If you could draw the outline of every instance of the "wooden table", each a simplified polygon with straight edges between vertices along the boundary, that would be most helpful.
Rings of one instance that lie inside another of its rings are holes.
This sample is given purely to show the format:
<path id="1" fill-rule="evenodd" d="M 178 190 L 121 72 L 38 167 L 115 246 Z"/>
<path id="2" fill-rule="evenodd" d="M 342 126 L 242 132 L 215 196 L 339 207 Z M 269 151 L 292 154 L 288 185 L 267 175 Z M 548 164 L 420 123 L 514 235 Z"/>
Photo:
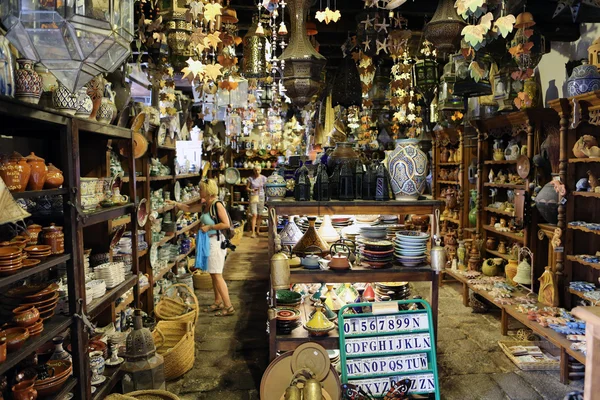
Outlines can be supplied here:
<path id="1" fill-rule="evenodd" d="M 577 307 L 572 310 L 572 314 L 586 322 L 586 348 L 587 354 L 586 356 L 585 367 L 584 399 L 588 400 L 600 400 L 600 307 L 596 306 L 588 307 Z"/>

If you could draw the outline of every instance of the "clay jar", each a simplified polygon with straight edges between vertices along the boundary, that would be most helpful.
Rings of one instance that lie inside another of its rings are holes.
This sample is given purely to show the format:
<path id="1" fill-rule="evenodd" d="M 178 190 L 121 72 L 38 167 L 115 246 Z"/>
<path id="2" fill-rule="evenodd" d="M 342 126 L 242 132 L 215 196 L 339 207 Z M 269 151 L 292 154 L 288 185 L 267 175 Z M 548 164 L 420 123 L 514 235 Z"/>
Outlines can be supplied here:
<path id="1" fill-rule="evenodd" d="M 496 239 L 493 237 L 488 237 L 486 241 L 486 249 L 491 250 L 495 250 L 496 248 Z"/>
<path id="2" fill-rule="evenodd" d="M 13 322 L 18 326 L 23 327 L 27 327 L 32 325 L 36 323 L 40 316 L 39 312 L 35 306 L 21 306 L 13 309 Z"/>
<path id="3" fill-rule="evenodd" d="M 29 156 L 26 157 L 27 162 L 31 170 L 29 179 L 27 187 L 27 190 L 38 191 L 43 189 L 47 174 L 48 171 L 44 159 L 37 156 L 32 152 Z"/>
<path id="4" fill-rule="evenodd" d="M 508 263 L 505 267 L 505 272 L 507 280 L 508 283 L 514 286 L 518 286 L 517 285 L 514 281 L 514 277 L 515 277 L 517 273 L 518 263 L 516 259 L 509 259 Z"/>
<path id="5" fill-rule="evenodd" d="M 329 174 L 332 174 L 338 164 L 341 167 L 344 162 L 349 162 L 351 171 L 354 171 L 358 160 L 358 154 L 354 150 L 352 143 L 346 142 L 337 142 L 334 151 L 330 155 L 327 160 L 327 169 Z"/>
<path id="6" fill-rule="evenodd" d="M 12 396 L 13 400 L 37 400 L 37 392 L 35 388 L 34 389 L 35 380 L 29 380 L 18 383 L 12 387 Z"/>
<path id="7" fill-rule="evenodd" d="M 457 206 L 456 191 L 451 188 L 445 191 L 445 197 L 446 205 L 447 209 L 453 209 Z"/>
<path id="8" fill-rule="evenodd" d="M 497 251 L 502 254 L 506 254 L 507 253 L 506 246 L 506 242 L 501 240 L 498 246 L 498 247 Z"/>
<path id="9" fill-rule="evenodd" d="M 0 176 L 11 192 L 21 192 L 25 191 L 30 175 L 31 169 L 25 158 L 19 152 L 13 152 L 12 154 L 3 158 L 0 162 Z"/>
<path id="10" fill-rule="evenodd" d="M 55 255 L 64 253 L 64 238 L 63 227 L 57 226 L 53 223 L 51 225 L 42 229 L 43 233 L 42 244 L 51 246 L 51 254 Z"/>
<path id="11" fill-rule="evenodd" d="M 30 238 L 28 242 L 30 245 L 34 245 L 38 243 L 38 241 L 39 235 L 42 230 L 42 226 L 37 224 L 32 224 L 27 227 L 27 230 L 29 234 L 29 238 Z"/>
<path id="12" fill-rule="evenodd" d="M 49 189 L 54 189 L 58 188 L 62 185 L 64 181 L 64 177 L 62 171 L 56 167 L 51 163 L 47 166 L 47 173 L 44 188 Z"/>

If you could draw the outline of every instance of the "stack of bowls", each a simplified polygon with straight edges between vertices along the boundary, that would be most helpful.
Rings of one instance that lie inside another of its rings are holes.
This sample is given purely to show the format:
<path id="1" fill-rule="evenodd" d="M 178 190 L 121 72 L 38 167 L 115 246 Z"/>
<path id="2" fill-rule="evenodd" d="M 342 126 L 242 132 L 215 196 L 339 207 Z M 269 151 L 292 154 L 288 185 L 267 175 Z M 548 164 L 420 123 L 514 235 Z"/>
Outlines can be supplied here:
<path id="1" fill-rule="evenodd" d="M 110 262 L 108 263 L 102 264 L 95 268 L 94 271 L 96 278 L 99 279 L 104 280 L 107 289 L 111 289 L 117 286 L 125 280 L 124 266 L 122 262 Z"/>
<path id="2" fill-rule="evenodd" d="M 385 239 L 387 235 L 387 230 L 386 226 L 382 225 L 369 226 L 367 225 L 361 225 L 360 228 L 360 237 L 368 239 Z"/>
<path id="3" fill-rule="evenodd" d="M 381 223 L 388 224 L 397 224 L 398 220 L 398 216 L 396 215 L 381 215 L 379 219 Z"/>
<path id="4" fill-rule="evenodd" d="M 408 282 L 383 282 L 374 284 L 375 298 L 376 301 L 391 300 L 402 300 L 407 299 L 410 295 L 410 287 Z"/>
<path id="5" fill-rule="evenodd" d="M 359 243 L 359 250 L 361 265 L 370 268 L 384 268 L 391 265 L 393 261 L 394 247 L 393 242 L 386 240 L 361 239 L 357 242 Z"/>
<path id="6" fill-rule="evenodd" d="M 299 309 L 299 307 L 302 302 L 302 296 L 300 293 L 289 290 L 277 290 L 276 295 L 277 305 L 279 306 L 290 307 L 294 308 Z"/>
<path id="7" fill-rule="evenodd" d="M 35 382 L 34 387 L 37 392 L 39 397 L 42 398 L 50 397 L 60 391 L 68 379 L 72 372 L 72 362 L 68 360 L 49 360 L 44 369 L 51 373 L 45 373 L 45 371 L 41 373 L 38 372 L 38 377 Z"/>
<path id="8" fill-rule="evenodd" d="M 15 308 L 19 306 L 33 306 L 38 310 L 40 318 L 44 321 L 52 317 L 57 304 L 59 295 L 57 292 L 60 287 L 56 284 L 41 283 L 39 284 L 29 284 L 9 289 L 0 299 L 0 315 L 6 320 L 11 319 Z"/>
<path id="9" fill-rule="evenodd" d="M 123 264 L 123 271 L 126 275 L 127 274 L 131 271 L 132 267 L 132 255 L 130 254 L 119 254 L 113 256 L 113 261 L 116 262 L 122 262 Z"/>
<path id="10" fill-rule="evenodd" d="M 429 234 L 418 231 L 400 231 L 396 233 L 396 238 L 394 242 L 395 247 L 394 254 L 398 262 L 402 265 L 408 267 L 415 267 L 423 264 L 426 260 L 427 243 L 430 238 Z"/>
<path id="11" fill-rule="evenodd" d="M 352 216 L 348 215 L 335 215 L 331 216 L 332 224 L 336 229 L 340 229 L 353 224 Z"/>
<path id="12" fill-rule="evenodd" d="M 292 307 L 277 307 L 277 318 L 276 320 L 277 334 L 290 334 L 299 324 L 300 315 L 300 311 L 296 308 Z"/>
<path id="13" fill-rule="evenodd" d="M 0 247 L 0 276 L 4 276 L 11 275 L 17 272 L 23 267 L 23 255 L 22 251 L 19 247 L 13 246 L 6 246 L 4 247 Z"/>
<path id="14" fill-rule="evenodd" d="M 51 246 L 49 245 L 36 245 L 32 246 L 29 246 L 24 249 L 30 258 L 36 258 L 42 260 L 42 261 L 51 255 Z"/>
<path id="15" fill-rule="evenodd" d="M 105 281 L 101 279 L 96 279 L 98 280 L 93 280 L 87 283 L 85 288 L 86 290 L 86 296 L 87 296 L 91 296 L 94 300 L 101 297 L 106 293 L 106 286 Z M 86 301 L 88 298 L 86 297 Z"/>
<path id="16" fill-rule="evenodd" d="M 393 241 L 396 237 L 396 233 L 403 230 L 406 230 L 405 225 L 397 224 L 385 224 L 387 233 L 386 239 Z"/>

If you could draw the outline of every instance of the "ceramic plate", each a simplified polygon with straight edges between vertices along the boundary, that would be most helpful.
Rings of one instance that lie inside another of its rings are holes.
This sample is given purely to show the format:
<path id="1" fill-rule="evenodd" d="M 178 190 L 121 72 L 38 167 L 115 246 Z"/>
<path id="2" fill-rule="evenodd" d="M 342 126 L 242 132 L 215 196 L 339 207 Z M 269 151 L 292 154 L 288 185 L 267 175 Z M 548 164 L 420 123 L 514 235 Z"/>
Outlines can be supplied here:
<path id="1" fill-rule="evenodd" d="M 148 148 L 148 142 L 144 136 L 142 134 L 138 133 L 134 133 L 133 142 L 134 140 L 134 146 L 133 150 L 134 154 L 134 158 L 138 159 L 139 158 L 143 156 L 146 152 Z"/>
<path id="2" fill-rule="evenodd" d="M 291 362 L 292 372 L 296 373 L 298 371 L 304 368 L 307 368 L 314 373 L 317 380 L 322 381 L 326 377 L 329 372 L 330 364 L 330 360 L 326 349 L 324 349 L 321 345 L 310 342 L 305 342 L 296 348 L 294 351 Z"/>
<path id="3" fill-rule="evenodd" d="M 174 186 L 174 197 L 177 202 L 180 202 L 181 200 L 181 188 L 180 183 L 181 182 L 177 181 Z"/>
<path id="4" fill-rule="evenodd" d="M 229 184 L 234 184 L 239 181 L 240 177 L 240 173 L 238 169 L 230 167 L 225 170 L 225 181 Z"/>
<path id="5" fill-rule="evenodd" d="M 137 222 L 140 227 L 144 227 L 146 224 L 148 219 L 147 200 L 146 198 L 143 198 L 138 205 L 137 211 L 136 216 L 137 214 Z"/>

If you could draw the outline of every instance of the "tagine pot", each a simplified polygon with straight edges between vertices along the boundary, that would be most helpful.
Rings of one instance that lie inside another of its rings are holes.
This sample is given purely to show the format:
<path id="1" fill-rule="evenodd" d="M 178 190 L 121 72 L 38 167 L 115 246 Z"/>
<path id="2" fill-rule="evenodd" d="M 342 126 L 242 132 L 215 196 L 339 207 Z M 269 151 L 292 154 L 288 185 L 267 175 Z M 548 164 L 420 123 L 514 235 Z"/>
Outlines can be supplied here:
<path id="1" fill-rule="evenodd" d="M 568 97 L 575 96 L 594 91 L 600 90 L 600 74 L 596 66 L 588 64 L 588 60 L 584 60 L 582 65 L 575 67 L 567 81 L 567 89 Z"/>
<path id="2" fill-rule="evenodd" d="M 22 192 L 26 189 L 30 176 L 31 168 L 26 159 L 22 155 L 17 152 L 13 152 L 12 154 L 3 158 L 0 162 L 0 176 L 11 192 Z"/>
<path id="3" fill-rule="evenodd" d="M 22 101 L 34 104 L 38 104 L 42 93 L 42 78 L 34 69 L 34 61 L 26 59 L 18 59 L 19 69 L 15 71 L 15 76 L 16 86 L 15 97 Z"/>
<path id="4" fill-rule="evenodd" d="M 390 155 L 387 167 L 391 177 L 391 183 L 393 191 L 397 200 L 417 200 L 423 193 L 426 187 L 426 179 L 428 163 L 426 154 L 418 147 L 418 140 L 413 139 L 396 140 L 397 145 L 395 149 Z"/>
<path id="5" fill-rule="evenodd" d="M 335 169 L 336 166 L 339 165 L 341 170 L 342 164 L 347 161 L 350 162 L 350 167 L 353 172 L 356 167 L 356 163 L 359 159 L 358 154 L 354 150 L 352 143 L 346 142 L 337 142 L 335 148 L 327 158 L 327 169 L 329 174 L 331 175 Z"/>
<path id="6" fill-rule="evenodd" d="M 62 185 L 64 181 L 64 177 L 62 171 L 56 167 L 51 163 L 50 163 L 47 168 L 48 169 L 45 182 L 44 184 L 44 188 L 49 189 L 53 189 L 58 188 Z"/>
<path id="7" fill-rule="evenodd" d="M 26 158 L 27 162 L 31 169 L 30 176 L 28 181 L 27 190 L 38 191 L 43 189 L 47 175 L 48 170 L 45 164 L 45 160 L 37 156 L 33 152 L 28 156 Z"/>

